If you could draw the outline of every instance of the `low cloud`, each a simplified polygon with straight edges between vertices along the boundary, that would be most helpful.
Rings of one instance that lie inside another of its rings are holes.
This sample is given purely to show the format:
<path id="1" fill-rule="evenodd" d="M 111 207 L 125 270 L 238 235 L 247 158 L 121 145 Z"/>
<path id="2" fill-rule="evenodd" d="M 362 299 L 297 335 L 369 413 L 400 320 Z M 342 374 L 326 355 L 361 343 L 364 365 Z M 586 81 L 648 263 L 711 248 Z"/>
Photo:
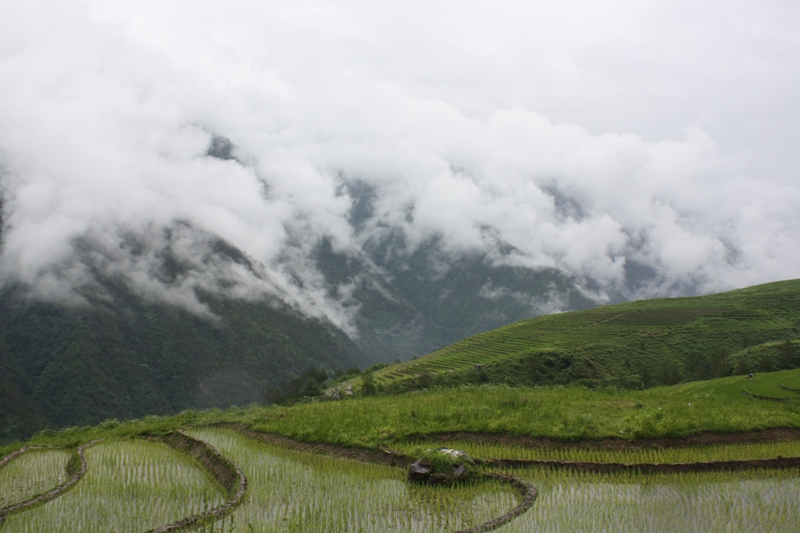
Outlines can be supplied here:
<path id="1" fill-rule="evenodd" d="M 336 251 L 356 255 L 391 232 L 402 233 L 405 254 L 436 238 L 445 254 L 481 253 L 501 264 L 562 269 L 603 297 L 613 292 L 635 297 L 714 291 L 797 276 L 800 259 L 800 191 L 793 180 L 798 158 L 780 146 L 796 144 L 797 42 L 782 39 L 795 7 L 742 5 L 742 14 L 719 17 L 704 1 L 691 7 L 709 26 L 687 26 L 680 10 L 689 4 L 612 2 L 601 15 L 587 1 L 563 8 L 513 4 L 500 11 L 483 2 L 370 7 L 351 2 L 315 3 L 233 2 L 224 9 L 187 2 L 58 2 L 43 0 L 3 7 L 0 48 L 0 183 L 3 198 L 2 279 L 26 283 L 40 297 L 77 301 L 99 273 L 123 276 L 131 288 L 204 314 L 194 290 L 224 291 L 242 298 L 273 294 L 314 316 L 325 316 L 350 331 L 358 305 L 347 282 L 332 292 L 309 256 L 324 237 Z M 370 188 L 371 213 L 356 229 L 351 224 L 355 182 Z M 217 260 L 211 252 L 220 240 L 247 254 L 248 263 Z M 165 251 L 184 261 L 183 278 L 159 279 Z M 741 30 L 740 21 L 759 21 L 772 31 Z M 631 283 L 632 266 L 648 274 L 644 281 Z M 730 47 L 753 59 L 739 66 Z M 219 151 L 221 138 L 230 139 L 233 152 Z"/>

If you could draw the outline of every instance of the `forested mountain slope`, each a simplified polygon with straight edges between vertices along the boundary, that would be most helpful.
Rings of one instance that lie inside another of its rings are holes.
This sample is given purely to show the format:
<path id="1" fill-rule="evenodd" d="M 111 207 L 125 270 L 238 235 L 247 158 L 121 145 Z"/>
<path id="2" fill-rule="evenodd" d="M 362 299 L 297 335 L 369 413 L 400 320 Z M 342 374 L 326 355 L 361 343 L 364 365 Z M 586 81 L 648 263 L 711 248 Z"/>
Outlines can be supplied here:
<path id="1" fill-rule="evenodd" d="M 56 426 L 93 424 L 108 418 L 126 419 L 155 414 L 173 413 L 188 408 L 225 407 L 263 401 L 264 393 L 310 366 L 332 370 L 367 365 L 362 353 L 344 333 L 319 320 L 308 318 L 278 302 L 251 302 L 207 296 L 201 298 L 218 319 L 203 318 L 167 304 L 150 302 L 119 287 L 113 287 L 113 299 L 97 299 L 89 306 L 68 306 L 28 301 L 22 292 L 7 288 L 0 295 L 0 428 L 4 440 L 26 436 L 46 423 Z"/>

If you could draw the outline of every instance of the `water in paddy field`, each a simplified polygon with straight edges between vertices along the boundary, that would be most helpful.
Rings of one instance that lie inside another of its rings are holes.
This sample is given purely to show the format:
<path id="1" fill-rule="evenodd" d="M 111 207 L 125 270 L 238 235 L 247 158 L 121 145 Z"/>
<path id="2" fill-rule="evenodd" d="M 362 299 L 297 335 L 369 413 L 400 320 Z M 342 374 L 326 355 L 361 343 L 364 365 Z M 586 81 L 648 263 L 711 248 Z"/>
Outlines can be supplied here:
<path id="1" fill-rule="evenodd" d="M 85 476 L 70 490 L 52 501 L 20 513 L 10 515 L 0 530 L 4 533 L 76 533 L 140 532 L 176 521 L 222 503 L 224 498 L 220 490 L 207 474 L 192 460 L 162 443 L 136 440 L 102 442 L 84 451 L 88 468 Z"/>
<path id="2" fill-rule="evenodd" d="M 521 475 L 539 488 L 539 497 L 530 511 L 510 524 L 498 530 L 505 533 L 520 532 L 637 532 L 695 532 L 700 533 L 731 532 L 787 532 L 800 530 L 800 477 L 795 470 L 760 473 L 745 473 L 751 479 L 735 480 L 733 474 L 691 474 L 683 477 L 674 475 L 664 477 L 652 476 L 643 481 L 603 482 L 600 477 L 526 471 Z"/>
<path id="3" fill-rule="evenodd" d="M 191 431 L 192 436 L 206 441 L 243 469 L 249 481 L 249 493 L 246 502 L 234 512 L 232 519 L 237 530 L 247 531 L 247 526 L 252 525 L 255 531 L 278 532 L 303 531 L 347 532 L 429 532 L 456 531 L 486 522 L 517 505 L 517 494 L 507 486 L 492 481 L 459 488 L 433 488 L 409 484 L 403 469 L 288 451 L 254 441 L 231 431 L 214 429 Z"/>
<path id="4" fill-rule="evenodd" d="M 271 532 L 447 532 L 471 527 L 495 518 L 517 505 L 520 497 L 507 486 L 492 482 L 457 488 L 433 488 L 409 484 L 402 469 L 285 450 L 249 439 L 233 431 L 221 429 L 191 430 L 192 435 L 211 444 L 244 471 L 250 483 L 245 502 L 223 521 L 213 525 L 216 532 Z M 496 531 L 503 533 L 521 532 L 781 532 L 800 531 L 800 470 L 676 475 L 584 474 L 532 469 L 511 471 L 536 485 L 540 496 L 529 511 Z M 225 498 L 213 481 L 191 460 L 160 443 L 137 441 L 103 442 L 85 451 L 89 467 L 86 477 L 67 493 L 49 503 L 9 517 L 1 532 L 140 532 L 163 525 L 221 504 Z M 7 471 L 17 459 L 0 469 L 0 489 L 16 486 L 23 475 L 33 484 L 46 485 L 58 481 L 68 453 L 37 452 Z"/>
<path id="5" fill-rule="evenodd" d="M 258 495 L 234 516 L 237 525 L 253 524 L 257 531 L 405 531 L 428 532 L 453 531 L 483 523 L 506 512 L 517 504 L 518 496 L 503 486 L 495 485 L 460 491 L 416 487 L 405 483 L 403 470 L 289 452 L 251 441 L 233 432 L 221 430 L 196 431 L 194 436 L 206 440 L 243 468 L 255 470 L 250 486 Z M 496 531 L 505 532 L 553 531 L 654 532 L 786 532 L 800 529 L 800 480 L 797 471 L 782 471 L 646 476 L 628 474 L 607 476 L 570 474 L 550 471 L 518 470 L 513 473 L 530 481 L 540 490 L 539 498 L 527 513 Z"/>
<path id="6" fill-rule="evenodd" d="M 30 450 L 9 461 L 0 471 L 0 509 L 18 503 L 55 488 L 67 480 L 66 467 L 71 455 L 70 451 L 50 449 L 51 450 Z"/>

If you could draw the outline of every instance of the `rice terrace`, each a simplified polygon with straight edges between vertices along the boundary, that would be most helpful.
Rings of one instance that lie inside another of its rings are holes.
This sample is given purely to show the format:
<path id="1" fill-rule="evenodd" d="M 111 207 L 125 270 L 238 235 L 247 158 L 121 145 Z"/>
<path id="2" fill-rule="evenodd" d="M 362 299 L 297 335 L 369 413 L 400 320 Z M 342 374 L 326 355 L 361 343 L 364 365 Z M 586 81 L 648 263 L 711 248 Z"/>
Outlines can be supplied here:
<path id="1" fill-rule="evenodd" d="M 326 383 L 319 396 L 282 404 L 214 409 L 38 432 L 30 440 L 0 447 L 0 532 L 156 532 L 179 531 L 252 532 L 448 532 L 611 531 L 786 532 L 800 530 L 800 361 L 796 352 L 800 331 L 800 281 L 794 279 L 706 297 L 648 300 L 531 319 L 475 336 L 413 361 L 376 367 Z M 464 477 L 439 483 L 410 482 L 409 467 L 418 458 L 429 458 L 425 468 L 466 472 Z"/>

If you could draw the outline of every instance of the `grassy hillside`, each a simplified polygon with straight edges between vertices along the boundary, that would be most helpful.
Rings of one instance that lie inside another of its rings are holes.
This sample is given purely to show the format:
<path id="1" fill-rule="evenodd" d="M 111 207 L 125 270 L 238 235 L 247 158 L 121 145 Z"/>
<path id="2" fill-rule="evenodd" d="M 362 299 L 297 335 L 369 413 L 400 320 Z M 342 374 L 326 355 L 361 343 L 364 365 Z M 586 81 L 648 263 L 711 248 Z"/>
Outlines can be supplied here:
<path id="1" fill-rule="evenodd" d="M 488 385 L 433 389 L 402 394 L 334 401 L 311 401 L 290 406 L 252 406 L 226 410 L 186 411 L 174 416 L 159 417 L 153 416 L 121 423 L 111 420 L 94 427 L 72 427 L 57 432 L 48 430 L 39 433 L 26 444 L 73 446 L 99 438 L 117 438 L 145 434 L 160 434 L 182 428 L 225 422 L 235 422 L 256 430 L 282 435 L 306 442 L 319 442 L 370 448 L 412 441 L 439 433 L 458 432 L 483 432 L 548 438 L 560 440 L 617 438 L 622 439 L 683 437 L 706 432 L 722 434 L 781 428 L 800 429 L 800 404 L 797 400 L 777 401 L 732 392 L 723 385 L 742 387 L 752 383 L 743 375 L 724 379 L 692 383 L 677 387 L 660 387 L 642 391 L 615 389 L 592 390 L 581 387 L 512 387 Z M 768 373 L 761 376 L 765 384 L 796 380 L 800 375 L 800 369 L 789 372 Z M 22 446 L 18 443 L 0 449 L 0 456 Z"/>
<path id="2" fill-rule="evenodd" d="M 800 336 L 800 279 L 763 285 L 709 296 L 645 300 L 529 319 L 468 338 L 418 359 L 385 367 L 370 374 L 366 381 L 373 382 L 377 390 L 400 391 L 436 385 L 483 382 L 525 385 L 578 383 L 589 386 L 606 384 L 634 388 L 674 384 L 689 379 L 704 379 L 725 376 L 735 372 L 769 371 L 800 366 L 796 341 Z M 353 382 L 357 390 L 363 382 L 363 377 Z"/>
<path id="3" fill-rule="evenodd" d="M 695 395 L 708 395 L 732 397 L 738 397 L 743 394 L 762 399 L 785 400 L 800 399 L 800 368 L 782 371 L 763 373 L 755 373 L 752 378 L 740 375 L 710 380 L 684 383 L 677 385 L 657 388 L 653 391 L 670 395 L 687 393 Z"/>

